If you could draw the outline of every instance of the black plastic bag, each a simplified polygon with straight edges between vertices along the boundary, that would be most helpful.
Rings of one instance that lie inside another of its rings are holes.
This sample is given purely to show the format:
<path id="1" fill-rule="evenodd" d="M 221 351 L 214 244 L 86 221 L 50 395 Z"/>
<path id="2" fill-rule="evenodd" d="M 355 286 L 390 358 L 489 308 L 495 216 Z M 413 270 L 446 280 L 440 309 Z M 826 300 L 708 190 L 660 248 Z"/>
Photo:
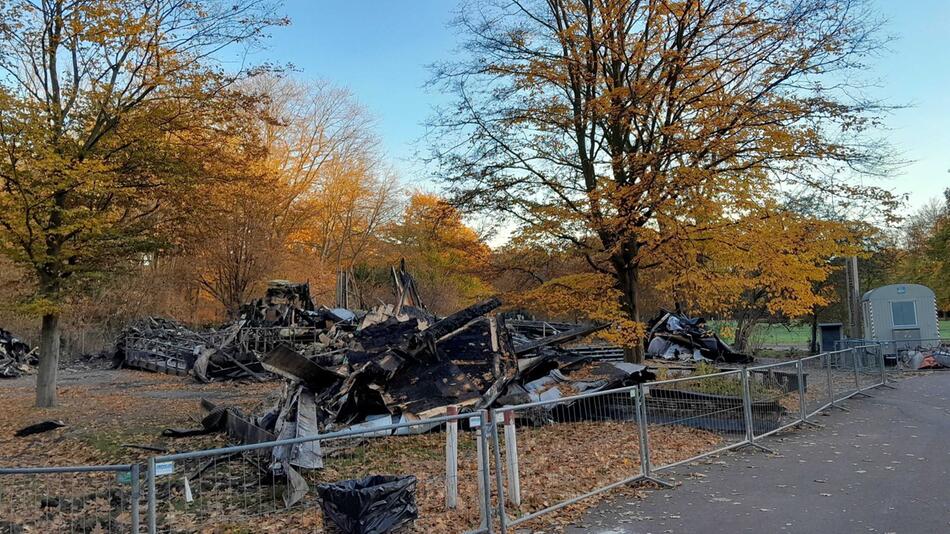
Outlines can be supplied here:
<path id="1" fill-rule="evenodd" d="M 329 484 L 322 484 L 317 487 L 323 511 L 325 523 L 332 523 L 345 534 L 383 534 L 388 533 L 417 518 L 418 514 L 415 497 L 417 479 L 413 476 L 398 476 L 376 475 L 357 480 L 347 480 Z"/>

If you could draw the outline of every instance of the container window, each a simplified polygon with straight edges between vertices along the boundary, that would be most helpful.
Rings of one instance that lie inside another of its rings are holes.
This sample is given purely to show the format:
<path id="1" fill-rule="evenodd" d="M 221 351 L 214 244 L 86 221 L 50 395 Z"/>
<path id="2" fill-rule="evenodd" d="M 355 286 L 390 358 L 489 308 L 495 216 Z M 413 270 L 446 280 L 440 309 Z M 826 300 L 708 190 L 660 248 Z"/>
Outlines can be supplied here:
<path id="1" fill-rule="evenodd" d="M 917 326 L 916 310 L 914 301 L 896 301 L 891 302 L 893 325 L 897 327 Z"/>

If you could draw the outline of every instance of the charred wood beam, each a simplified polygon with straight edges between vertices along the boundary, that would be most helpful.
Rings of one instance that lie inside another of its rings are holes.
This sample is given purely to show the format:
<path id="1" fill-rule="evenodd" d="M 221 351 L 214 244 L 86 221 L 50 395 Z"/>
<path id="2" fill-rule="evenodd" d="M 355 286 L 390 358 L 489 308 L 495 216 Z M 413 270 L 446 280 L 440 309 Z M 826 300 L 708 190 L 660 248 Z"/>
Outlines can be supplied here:
<path id="1" fill-rule="evenodd" d="M 515 347 L 514 351 L 516 355 L 524 354 L 541 347 L 562 344 L 591 334 L 604 329 L 611 325 L 609 323 L 586 326 L 580 326 L 559 334 L 538 339 Z"/>
<path id="2" fill-rule="evenodd" d="M 418 356 L 427 352 L 431 358 L 437 358 L 436 342 L 468 324 L 472 321 L 481 317 L 501 306 L 501 301 L 496 296 L 461 310 L 433 324 L 425 330 L 414 336 L 408 341 L 405 352 L 412 356 Z"/>

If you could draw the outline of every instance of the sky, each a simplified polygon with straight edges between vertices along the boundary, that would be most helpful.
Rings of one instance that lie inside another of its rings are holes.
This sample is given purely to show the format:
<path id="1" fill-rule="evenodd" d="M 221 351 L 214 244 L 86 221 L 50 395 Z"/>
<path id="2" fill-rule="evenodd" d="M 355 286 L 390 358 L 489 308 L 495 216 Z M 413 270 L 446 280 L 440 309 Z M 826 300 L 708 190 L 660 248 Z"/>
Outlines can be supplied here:
<path id="1" fill-rule="evenodd" d="M 284 10 L 292 25 L 274 30 L 265 50 L 255 55 L 277 63 L 291 63 L 297 70 L 296 76 L 306 79 L 322 79 L 350 90 L 356 98 L 374 117 L 387 155 L 407 185 L 434 191 L 438 186 L 428 179 L 417 157 L 426 151 L 420 139 L 425 132 L 424 124 L 435 105 L 445 99 L 424 86 L 430 75 L 427 65 L 452 57 L 460 41 L 449 26 L 457 0 L 413 0 L 409 3 L 386 0 L 284 0 Z M 909 211 L 940 195 L 943 189 L 950 186 L 950 45 L 950 0 L 871 0 L 887 22 L 885 33 L 895 38 L 880 57 L 872 59 L 873 68 L 866 75 L 878 83 L 872 94 L 894 105 L 908 106 L 890 113 L 883 135 L 908 163 L 897 175 L 873 183 L 909 196 Z"/>

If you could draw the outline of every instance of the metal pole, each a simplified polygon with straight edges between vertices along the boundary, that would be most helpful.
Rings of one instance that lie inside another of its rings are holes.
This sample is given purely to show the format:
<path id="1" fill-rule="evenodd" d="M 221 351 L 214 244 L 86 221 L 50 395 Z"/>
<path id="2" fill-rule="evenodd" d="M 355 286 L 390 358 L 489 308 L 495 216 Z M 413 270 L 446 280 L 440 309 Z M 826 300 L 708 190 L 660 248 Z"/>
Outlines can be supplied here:
<path id="1" fill-rule="evenodd" d="M 857 362 L 858 355 L 857 348 L 851 348 L 851 353 L 855 386 L 855 388 L 858 392 L 861 389 L 860 384 L 859 372 L 858 367 L 858 360 Z"/>
<path id="2" fill-rule="evenodd" d="M 799 418 L 802 423 L 807 422 L 806 402 L 805 395 L 803 365 L 802 359 L 799 358 L 796 365 L 797 377 L 797 382 L 799 397 Z"/>
<path id="3" fill-rule="evenodd" d="M 740 375 L 741 379 L 743 401 L 746 429 L 746 442 L 743 446 L 753 447 L 768 453 L 774 453 L 774 451 L 754 442 L 754 424 L 752 406 L 752 399 L 748 368 L 743 368 Z"/>
<path id="4" fill-rule="evenodd" d="M 496 485 L 498 493 L 498 509 L 497 509 L 501 534 L 507 534 L 508 520 L 505 504 L 505 486 L 501 467 L 502 463 L 500 449 L 500 442 L 497 424 L 492 426 L 492 434 L 494 449 L 494 459 L 496 467 L 495 471 Z M 497 421 L 498 417 L 498 412 L 493 412 L 493 420 Z M 490 503 L 490 490 L 487 496 Z"/>
<path id="5" fill-rule="evenodd" d="M 641 474 L 648 479 L 651 475 L 651 470 L 648 443 L 648 436 L 644 402 L 644 389 L 641 383 L 635 391 L 636 395 L 635 400 L 636 404 L 638 431 L 639 429 L 639 443 L 641 463 Z"/>
<path id="6" fill-rule="evenodd" d="M 645 395 L 647 391 L 643 384 L 638 384 L 635 390 L 637 404 L 639 437 L 641 464 L 641 472 L 643 479 L 648 480 L 668 488 L 673 488 L 672 484 L 653 476 L 649 452 L 648 422 Z"/>
<path id="7" fill-rule="evenodd" d="M 140 504 L 140 483 L 139 479 L 140 473 L 140 468 L 138 464 L 133 464 L 130 466 L 131 498 L 131 515 L 132 533 L 139 534 L 140 528 L 139 506 Z"/>
<path id="8" fill-rule="evenodd" d="M 749 385 L 748 370 L 747 368 L 743 368 L 741 372 L 741 380 L 743 407 L 746 430 L 746 441 L 749 445 L 754 443 L 754 431 L 753 426 L 754 424 L 752 412 L 752 406 L 751 393 Z"/>
<path id="9" fill-rule="evenodd" d="M 487 517 L 487 508 L 485 504 L 485 495 L 487 491 L 485 484 L 486 463 L 485 461 L 487 456 L 484 449 L 484 432 L 487 430 L 485 425 L 487 424 L 484 417 L 480 415 L 480 421 L 479 428 L 475 429 L 477 472 L 477 481 L 479 496 L 479 507 L 480 527 L 485 528 L 488 522 Z"/>
<path id="10" fill-rule="evenodd" d="M 831 364 L 832 354 L 826 354 L 826 369 L 827 387 L 830 400 L 830 406 L 835 408 L 835 396 L 834 392 L 832 374 Z"/>
<path id="11" fill-rule="evenodd" d="M 883 344 L 879 342 L 877 346 L 878 350 L 878 357 L 880 365 L 881 373 L 881 386 L 887 386 L 886 370 L 884 352 Z"/>
<path id="12" fill-rule="evenodd" d="M 156 534 L 157 530 L 156 521 L 156 500 L 155 477 L 155 458 L 151 456 L 148 460 L 147 471 L 147 487 L 148 497 L 147 512 L 148 534 Z"/>
<path id="13" fill-rule="evenodd" d="M 484 520 L 484 525 L 487 530 L 488 534 L 492 534 L 491 501 L 491 486 L 489 470 L 489 462 L 488 449 L 489 445 L 486 432 L 492 429 L 489 426 L 493 424 L 486 410 L 480 410 L 480 431 L 479 436 L 481 465 L 480 479 L 482 488 L 482 508 Z"/>

